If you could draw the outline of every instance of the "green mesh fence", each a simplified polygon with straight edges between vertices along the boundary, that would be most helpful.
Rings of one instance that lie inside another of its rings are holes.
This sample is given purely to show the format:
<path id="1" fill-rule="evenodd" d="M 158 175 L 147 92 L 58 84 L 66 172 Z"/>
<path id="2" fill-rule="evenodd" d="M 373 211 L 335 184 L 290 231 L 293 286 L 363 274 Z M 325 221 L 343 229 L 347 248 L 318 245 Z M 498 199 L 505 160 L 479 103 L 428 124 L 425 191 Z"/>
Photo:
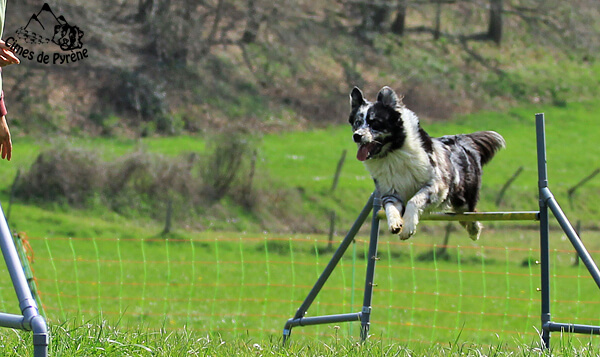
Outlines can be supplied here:
<path id="1" fill-rule="evenodd" d="M 251 336 L 257 338 L 280 337 L 284 323 L 292 317 L 331 257 L 332 252 L 327 250 L 327 236 L 287 236 L 228 233 L 200 233 L 190 239 L 143 238 L 27 238 L 34 252 L 31 264 L 49 324 L 67 320 L 82 321 L 105 319 L 124 327 L 141 325 L 151 328 L 184 329 L 220 334 L 225 337 Z M 410 343 L 445 343 L 457 340 L 485 344 L 538 341 L 540 307 L 539 302 L 538 232 L 534 229 L 497 226 L 488 227 L 479 242 L 471 242 L 462 231 L 454 233 L 448 246 L 441 246 L 443 227 L 426 227 L 407 243 L 399 242 L 395 236 L 383 234 L 380 243 L 370 332 L 375 337 Z M 583 266 L 574 264 L 575 254 L 562 234 L 557 231 L 551 234 L 552 303 L 553 319 L 570 323 L 600 324 L 600 294 Z M 359 235 L 308 312 L 311 316 L 361 311 L 369 233 Z M 358 339 L 360 323 L 345 323 L 338 326 L 326 325 L 294 328 L 293 338 L 335 336 Z M 0 305 L 4 312 L 17 313 L 14 293 L 7 272 L 3 269 L 0 274 L 4 281 L 0 286 Z M 600 250 L 600 232 L 584 232 L 583 237 L 593 256 Z"/>

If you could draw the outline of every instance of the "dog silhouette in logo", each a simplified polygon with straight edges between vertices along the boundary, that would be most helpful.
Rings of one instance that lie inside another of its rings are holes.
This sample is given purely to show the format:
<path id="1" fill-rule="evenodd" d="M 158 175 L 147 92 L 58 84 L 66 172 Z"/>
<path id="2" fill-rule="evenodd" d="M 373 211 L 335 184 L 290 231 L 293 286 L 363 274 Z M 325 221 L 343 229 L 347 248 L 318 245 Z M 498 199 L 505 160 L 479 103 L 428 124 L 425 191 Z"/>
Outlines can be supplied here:
<path id="1" fill-rule="evenodd" d="M 65 23 L 54 25 L 54 35 L 52 39 L 52 42 L 60 46 L 61 49 L 65 51 L 78 49 L 83 47 L 81 40 L 84 34 L 84 32 L 76 26 L 72 26 L 65 22 Z"/>

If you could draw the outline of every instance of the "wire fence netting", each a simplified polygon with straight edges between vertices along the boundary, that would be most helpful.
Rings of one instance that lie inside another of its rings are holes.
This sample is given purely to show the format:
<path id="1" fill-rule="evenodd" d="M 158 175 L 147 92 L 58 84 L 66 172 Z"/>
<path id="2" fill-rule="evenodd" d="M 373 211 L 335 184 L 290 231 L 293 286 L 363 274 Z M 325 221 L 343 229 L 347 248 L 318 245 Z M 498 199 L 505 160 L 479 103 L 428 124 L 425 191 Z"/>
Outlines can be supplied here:
<path id="1" fill-rule="evenodd" d="M 46 317 L 51 324 L 71 320 L 83 322 L 98 319 L 111 321 L 121 327 L 145 326 L 151 328 L 186 329 L 225 336 L 280 337 L 285 322 L 293 316 L 332 256 L 326 236 L 309 235 L 258 235 L 211 232 L 197 235 L 191 238 L 51 238 L 27 237 L 26 242 L 30 247 L 28 254 Z M 426 343 L 462 340 L 481 343 L 539 340 L 540 314 L 538 231 L 529 227 L 491 226 L 478 242 L 471 242 L 462 231 L 455 233 L 446 246 L 441 244 L 444 233 L 442 227 L 425 228 L 408 242 L 401 242 L 394 236 L 382 233 L 378 253 L 370 332 L 375 337 L 405 342 Z M 577 264 L 574 252 L 561 232 L 551 232 L 551 293 L 553 321 L 594 325 L 600 324 L 600 302 L 598 289 L 582 264 Z M 368 233 L 361 233 L 352 244 L 309 310 L 307 316 L 317 316 L 361 311 L 368 249 Z M 306 336 L 333 336 L 359 339 L 360 323 L 347 323 L 293 328 L 294 339 Z M 3 312 L 18 313 L 18 304 L 5 267 L 0 272 L 4 282 L 0 285 L 0 307 Z M 593 257 L 600 249 L 599 232 L 590 231 L 584 236 Z"/>

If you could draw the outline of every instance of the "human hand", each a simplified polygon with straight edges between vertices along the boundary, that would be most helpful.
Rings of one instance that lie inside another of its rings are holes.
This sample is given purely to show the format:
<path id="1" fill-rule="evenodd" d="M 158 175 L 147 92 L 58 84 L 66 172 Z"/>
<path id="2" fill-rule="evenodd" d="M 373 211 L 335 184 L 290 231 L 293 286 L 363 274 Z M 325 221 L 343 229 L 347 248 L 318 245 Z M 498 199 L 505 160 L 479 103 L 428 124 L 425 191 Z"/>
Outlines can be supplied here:
<path id="1" fill-rule="evenodd" d="M 6 121 L 6 117 L 2 116 L 0 119 L 0 150 L 2 159 L 6 159 L 9 161 L 11 160 L 12 152 L 12 144 L 10 132 Z"/>
<path id="2" fill-rule="evenodd" d="M 21 62 L 20 61 L 12 49 L 9 48 L 3 40 L 0 40 L 0 67 L 4 67 L 13 64 L 18 64 Z"/>

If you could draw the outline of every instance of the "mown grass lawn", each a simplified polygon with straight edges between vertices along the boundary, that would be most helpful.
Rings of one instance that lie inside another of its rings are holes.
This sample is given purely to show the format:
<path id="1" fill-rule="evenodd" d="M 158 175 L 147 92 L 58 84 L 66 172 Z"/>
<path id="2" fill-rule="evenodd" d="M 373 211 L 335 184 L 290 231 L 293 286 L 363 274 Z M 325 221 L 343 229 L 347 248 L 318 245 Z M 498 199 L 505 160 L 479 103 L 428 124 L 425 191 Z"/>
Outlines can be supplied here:
<path id="1" fill-rule="evenodd" d="M 79 326 L 104 322 L 123 331 L 145 329 L 180 334 L 185 330 L 198 336 L 214 335 L 226 341 L 251 340 L 262 344 L 280 340 L 284 323 L 292 317 L 330 258 L 325 237 L 297 235 L 290 236 L 225 233 L 185 234 L 175 239 L 155 238 L 45 238 L 29 236 L 35 254 L 33 266 L 46 314 L 51 325 L 60 326 L 67 322 L 75 331 Z M 473 243 L 460 231 L 452 235 L 447 257 L 431 259 L 431 250 L 437 250 L 441 228 L 426 228 L 409 243 L 399 243 L 394 236 L 382 235 L 377 266 L 371 330 L 372 338 L 394 344 L 423 348 L 434 343 L 476 344 L 482 348 L 501 344 L 513 348 L 536 343 L 540 323 L 538 250 L 534 247 L 538 238 L 536 230 L 496 227 L 489 227 L 479 242 Z M 552 317 L 556 322 L 600 324 L 599 291 L 583 266 L 573 266 L 573 251 L 559 232 L 552 232 Z M 367 237 L 362 234 L 350 249 L 309 311 L 309 316 L 361 311 L 366 263 Z M 360 323 L 293 328 L 292 341 L 301 345 L 309 341 L 354 340 L 358 338 Z M 18 313 L 11 289 L 7 285 L 0 291 L 1 311 Z M 598 232 L 589 232 L 586 239 L 596 255 L 600 249 Z M 578 344 L 591 340 L 585 336 L 571 336 Z"/>
<path id="2" fill-rule="evenodd" d="M 371 331 L 375 342 L 365 347 L 355 347 L 358 325 L 294 328 L 294 345 L 287 351 L 277 347 L 284 322 L 291 317 L 330 258 L 323 235 L 290 235 L 244 232 L 195 232 L 179 228 L 165 239 L 158 236 L 162 223 L 143 219 L 129 220 L 99 208 L 73 210 L 60 205 L 40 206 L 12 203 L 10 221 L 13 231 L 27 235 L 35 253 L 34 268 L 48 317 L 55 334 L 53 345 L 58 355 L 103 355 L 136 355 L 169 353 L 170 341 L 182 341 L 173 348 L 189 349 L 189 355 L 229 353 L 304 355 L 353 354 L 360 355 L 432 355 L 432 350 L 449 355 L 501 354 L 540 355 L 535 348 L 539 326 L 539 281 L 537 232 L 531 227 L 489 223 L 479 242 L 472 244 L 460 230 L 451 237 L 448 259 L 422 260 L 423 255 L 441 243 L 443 224 L 425 223 L 409 244 L 400 244 L 394 236 L 382 235 Z M 354 159 L 355 149 L 346 126 L 262 137 L 259 166 L 278 184 L 303 190 L 307 212 L 332 207 L 341 216 L 337 235 L 343 235 L 372 191 L 372 184 L 364 168 Z M 423 123 L 432 136 L 491 129 L 504 134 L 508 145 L 485 170 L 481 209 L 533 210 L 537 208 L 536 190 L 534 113 L 541 108 L 522 108 L 503 113 L 479 113 L 451 123 Z M 593 179 L 576 194 L 572 208 L 565 191 L 600 165 L 594 114 L 600 108 L 593 102 L 546 109 L 548 158 L 551 188 L 573 221 L 581 219 L 588 228 L 597 227 L 599 182 Z M 563 234 L 552 232 L 552 279 L 553 316 L 560 322 L 599 324 L 598 290 L 581 266 L 572 266 L 573 254 Z M 360 311 L 365 264 L 366 238 L 361 235 L 309 313 L 314 315 Z M 113 139 L 69 139 L 73 144 L 93 147 L 109 159 L 140 147 L 168 155 L 203 150 L 204 143 L 193 136 L 177 138 L 152 138 L 136 141 Z M 0 166 L 3 177 L 14 177 L 18 169 L 26 169 L 49 144 L 26 138 L 16 138 L 14 160 Z M 595 350 L 584 345 L 591 338 L 578 336 L 563 339 L 564 355 L 594 355 Z M 520 165 L 524 173 L 514 182 L 500 208 L 493 203 L 499 188 Z M 10 351 L 22 349 L 29 335 L 4 330 L 1 335 Z M 8 282 L 0 290 L 2 311 L 15 312 L 14 295 Z M 343 149 L 348 152 L 337 191 L 329 193 L 335 167 Z M 582 237 L 595 256 L 600 249 L 597 231 L 586 229 Z M 5 211 L 11 180 L 4 180 L 0 187 Z"/>
<path id="3" fill-rule="evenodd" d="M 156 330 L 141 328 L 125 330 L 102 321 L 76 326 L 69 324 L 52 326 L 53 343 L 50 347 L 50 356 L 162 356 L 284 356 L 313 357 L 346 356 L 423 357 L 440 356 L 473 357 L 488 356 L 509 357 L 557 356 L 566 357 L 597 356 L 600 352 L 598 348 L 591 343 L 574 340 L 567 337 L 556 339 L 555 347 L 550 351 L 542 349 L 534 343 L 511 346 L 499 341 L 490 346 L 483 346 L 473 343 L 456 343 L 452 341 L 444 343 L 414 346 L 375 339 L 362 343 L 333 336 L 325 339 L 309 339 L 283 346 L 280 341 L 272 339 L 261 340 L 250 337 L 235 339 L 225 339 L 217 335 L 207 335 L 183 330 L 171 331 L 164 329 Z M 28 334 L 18 334 L 11 336 L 0 335 L 3 356 L 17 356 L 32 355 L 31 342 Z"/>
<path id="4" fill-rule="evenodd" d="M 499 153 L 485 169 L 479 209 L 484 210 L 533 210 L 537 208 L 537 177 L 534 114 L 545 110 L 550 187 L 572 219 L 582 220 L 583 225 L 596 227 L 600 209 L 595 203 L 600 199 L 600 179 L 593 179 L 574 193 L 572 202 L 568 200 L 567 190 L 600 166 L 600 148 L 596 145 L 599 135 L 595 114 L 600 111 L 600 102 L 570 103 L 564 107 L 530 107 L 511 109 L 504 113 L 483 112 L 463 117 L 451 122 L 422 123 L 428 132 L 435 136 L 484 130 L 496 130 L 504 136 L 508 147 Z M 350 127 L 345 125 L 316 130 L 266 135 L 259 140 L 258 171 L 270 180 L 266 185 L 296 189 L 302 194 L 301 211 L 307 214 L 322 215 L 335 208 L 341 227 L 351 224 L 373 188 L 372 181 L 361 163 L 355 160 L 356 148 L 350 139 Z M 23 230 L 48 235 L 87 236 L 95 223 L 85 224 L 88 216 L 92 223 L 96 218 L 118 222 L 120 218 L 101 207 L 77 211 L 60 206 L 52 206 L 39 207 L 16 202 L 11 209 L 11 226 L 15 230 Z M 171 138 L 145 138 L 138 140 L 107 138 L 65 138 L 71 145 L 93 149 L 108 161 L 128 152 L 140 149 L 172 156 L 188 152 L 203 153 L 205 141 L 191 135 Z M 18 170 L 26 171 L 38 154 L 57 144 L 51 142 L 42 142 L 29 138 L 15 138 L 15 153 L 11 162 L 0 165 L 0 174 L 7 178 L 0 183 L 1 199 L 7 211 L 10 188 Z M 496 207 L 495 202 L 501 187 L 520 166 L 524 170 L 509 188 L 500 207 Z M 56 213 L 56 224 L 73 226 L 71 230 L 55 230 L 53 225 L 35 223 L 37 215 L 52 216 Z M 347 152 L 339 183 L 335 192 L 330 192 L 336 166 L 343 151 Z M 152 222 L 138 216 L 138 224 L 155 225 L 160 232 L 160 222 Z M 238 212 L 240 221 L 253 219 L 232 206 L 232 212 Z M 324 217 L 315 229 L 326 230 L 328 219 Z M 66 217 L 72 216 L 81 223 L 74 227 Z M 254 227 L 242 223 L 235 227 Z M 224 221 L 219 227 L 228 226 Z M 118 224 L 128 225 L 123 221 Z"/>

